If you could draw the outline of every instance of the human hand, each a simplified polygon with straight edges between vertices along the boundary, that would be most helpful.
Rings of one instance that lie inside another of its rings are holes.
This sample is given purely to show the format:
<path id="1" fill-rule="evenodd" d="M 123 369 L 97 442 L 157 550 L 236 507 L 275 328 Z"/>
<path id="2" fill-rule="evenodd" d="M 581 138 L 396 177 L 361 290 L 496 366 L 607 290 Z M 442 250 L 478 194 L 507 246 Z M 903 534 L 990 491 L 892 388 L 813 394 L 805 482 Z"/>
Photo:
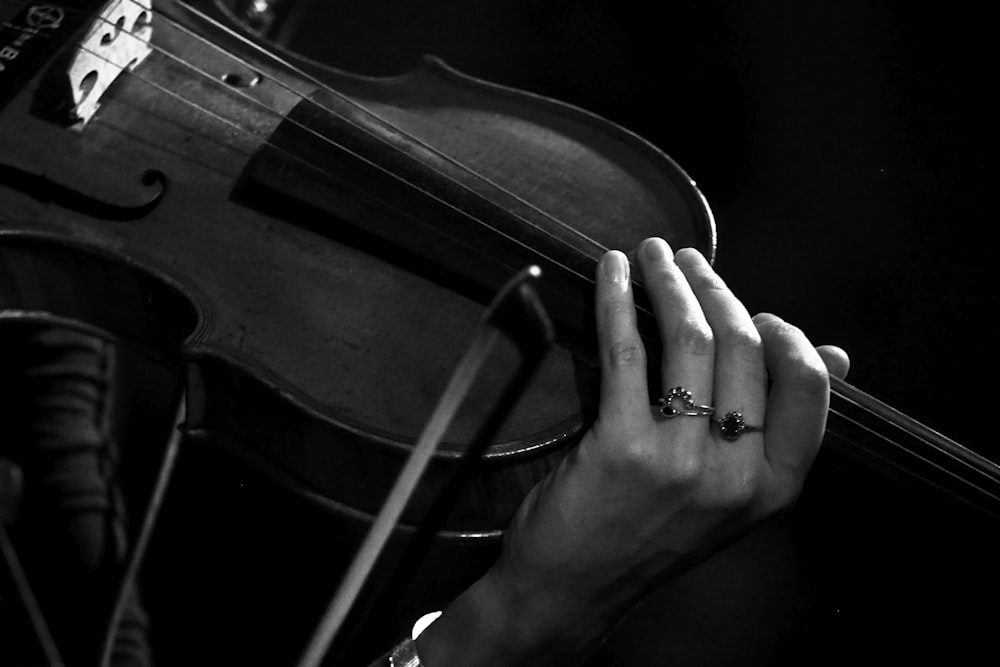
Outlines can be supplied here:
<path id="1" fill-rule="evenodd" d="M 501 558 L 485 577 L 463 594 L 421 639 L 421 652 L 429 666 L 489 664 L 496 665 L 570 664 L 582 657 L 658 582 L 676 575 L 794 501 L 823 438 L 829 391 L 828 372 L 843 377 L 849 364 L 845 353 L 834 347 L 814 348 L 800 331 L 772 315 L 751 316 L 697 250 L 683 249 L 675 255 L 661 239 L 648 239 L 639 248 L 638 261 L 663 340 L 662 386 L 690 390 L 694 403 L 715 405 L 715 416 L 679 416 L 666 420 L 650 409 L 645 351 L 638 335 L 628 262 L 620 251 L 607 253 L 598 267 L 596 303 L 601 376 L 601 396 L 597 421 L 575 449 L 526 497 L 506 533 Z M 763 431 L 747 431 L 731 441 L 713 420 L 738 410 L 749 425 L 766 425 Z"/>

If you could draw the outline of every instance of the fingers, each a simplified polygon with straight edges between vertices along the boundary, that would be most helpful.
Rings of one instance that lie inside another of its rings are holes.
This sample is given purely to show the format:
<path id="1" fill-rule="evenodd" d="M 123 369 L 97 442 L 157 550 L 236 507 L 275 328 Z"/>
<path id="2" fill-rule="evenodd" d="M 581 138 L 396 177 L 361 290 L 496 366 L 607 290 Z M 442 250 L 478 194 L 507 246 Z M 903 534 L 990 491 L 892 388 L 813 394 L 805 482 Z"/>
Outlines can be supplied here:
<path id="1" fill-rule="evenodd" d="M 600 413 L 602 419 L 620 418 L 636 424 L 650 419 L 645 350 L 638 334 L 628 261 L 624 254 L 618 251 L 610 251 L 603 256 L 598 266 L 596 281 L 596 313 L 598 342 L 601 370 Z"/>
<path id="2" fill-rule="evenodd" d="M 829 375 L 844 377 L 850 362 L 843 350 L 829 345 L 815 349 L 801 331 L 773 315 L 762 314 L 753 318 L 698 251 L 683 249 L 674 254 L 664 240 L 656 238 L 643 241 L 636 255 L 655 312 L 665 352 L 662 372 L 664 390 L 679 385 L 692 392 L 694 402 L 715 404 L 718 418 L 730 411 L 740 411 L 748 424 L 765 424 L 766 432 L 748 432 L 740 437 L 765 442 L 765 454 L 774 469 L 799 481 L 815 456 L 823 436 L 829 400 Z M 646 356 L 637 328 L 628 262 L 623 254 L 612 250 L 600 260 L 597 279 L 597 323 L 602 372 L 600 409 L 602 421 L 613 416 L 636 424 L 649 422 Z M 772 380 L 770 394 L 766 395 L 769 372 Z M 684 421 L 689 426 L 698 422 Z"/>
<path id="3" fill-rule="evenodd" d="M 828 373 L 820 355 L 800 330 L 771 314 L 758 314 L 753 319 L 764 343 L 765 361 L 772 378 L 772 386 L 767 405 L 766 424 L 766 456 L 778 474 L 790 475 L 799 481 L 813 461 L 825 431 L 826 416 L 829 403 L 829 384 Z"/>
<path id="4" fill-rule="evenodd" d="M 843 379 L 847 376 L 850 366 L 850 361 L 846 351 L 836 346 L 828 345 L 824 345 L 816 348 L 830 374 L 838 378 Z"/>
<path id="5" fill-rule="evenodd" d="M 712 329 L 690 284 L 674 260 L 673 252 L 664 240 L 657 238 L 645 239 L 639 248 L 638 258 L 647 292 L 654 309 L 664 349 L 662 375 L 664 393 L 672 387 L 681 386 L 691 392 L 696 404 L 710 404 L 713 396 L 713 369 L 715 362 L 715 344 Z"/>
<path id="6" fill-rule="evenodd" d="M 676 260 L 698 300 L 715 338 L 714 396 L 717 419 L 732 411 L 737 411 L 743 414 L 747 424 L 762 425 L 765 416 L 767 375 L 761 338 L 747 310 L 717 274 L 702 254 L 690 247 L 676 252 Z M 748 433 L 744 437 L 755 437 L 762 441 L 761 436 Z"/>

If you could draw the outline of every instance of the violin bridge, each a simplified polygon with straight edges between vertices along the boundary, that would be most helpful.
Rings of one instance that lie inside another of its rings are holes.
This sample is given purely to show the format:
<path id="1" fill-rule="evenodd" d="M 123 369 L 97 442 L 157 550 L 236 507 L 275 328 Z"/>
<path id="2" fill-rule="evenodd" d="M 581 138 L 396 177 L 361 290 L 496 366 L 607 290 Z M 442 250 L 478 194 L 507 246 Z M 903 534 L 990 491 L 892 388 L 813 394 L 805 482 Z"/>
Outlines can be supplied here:
<path id="1" fill-rule="evenodd" d="M 150 40 L 152 33 L 152 13 L 151 0 L 113 0 L 106 4 L 90 26 L 82 33 L 84 37 L 78 44 L 66 70 L 71 98 L 70 116 L 73 129 L 82 130 L 98 109 L 103 95 L 117 78 L 126 70 L 131 71 L 151 53 Z"/>

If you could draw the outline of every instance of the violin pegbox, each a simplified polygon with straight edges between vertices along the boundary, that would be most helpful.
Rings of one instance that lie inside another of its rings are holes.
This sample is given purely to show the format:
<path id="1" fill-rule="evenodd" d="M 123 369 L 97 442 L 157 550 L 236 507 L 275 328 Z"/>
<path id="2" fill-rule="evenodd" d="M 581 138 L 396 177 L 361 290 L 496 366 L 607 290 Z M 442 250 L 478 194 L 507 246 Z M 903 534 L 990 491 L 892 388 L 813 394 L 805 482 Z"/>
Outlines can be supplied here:
<path id="1" fill-rule="evenodd" d="M 72 97 L 70 115 L 73 120 L 72 129 L 81 130 L 92 117 L 99 107 L 101 98 L 116 79 L 126 70 L 131 71 L 143 61 L 151 51 L 150 43 L 153 11 L 150 0 L 112 0 L 103 7 L 89 28 L 82 33 L 84 37 L 77 46 L 66 71 L 69 81 L 70 93 Z"/>

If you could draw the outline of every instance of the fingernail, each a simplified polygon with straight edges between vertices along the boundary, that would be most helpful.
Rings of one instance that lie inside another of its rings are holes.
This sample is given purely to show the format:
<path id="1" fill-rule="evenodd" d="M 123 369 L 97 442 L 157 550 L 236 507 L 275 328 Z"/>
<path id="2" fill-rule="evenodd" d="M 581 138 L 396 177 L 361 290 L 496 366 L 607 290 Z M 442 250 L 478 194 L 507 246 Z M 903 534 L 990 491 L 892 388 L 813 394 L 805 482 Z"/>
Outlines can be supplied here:
<path id="1" fill-rule="evenodd" d="M 625 255 L 619 251 L 610 251 L 603 256 L 602 265 L 602 272 L 604 277 L 620 285 L 627 285 L 629 278 L 629 266 L 628 261 Z"/>
<path id="2" fill-rule="evenodd" d="M 673 261 L 673 253 L 666 241 L 660 238 L 652 237 L 643 241 L 641 251 L 646 259 L 658 261 Z"/>

